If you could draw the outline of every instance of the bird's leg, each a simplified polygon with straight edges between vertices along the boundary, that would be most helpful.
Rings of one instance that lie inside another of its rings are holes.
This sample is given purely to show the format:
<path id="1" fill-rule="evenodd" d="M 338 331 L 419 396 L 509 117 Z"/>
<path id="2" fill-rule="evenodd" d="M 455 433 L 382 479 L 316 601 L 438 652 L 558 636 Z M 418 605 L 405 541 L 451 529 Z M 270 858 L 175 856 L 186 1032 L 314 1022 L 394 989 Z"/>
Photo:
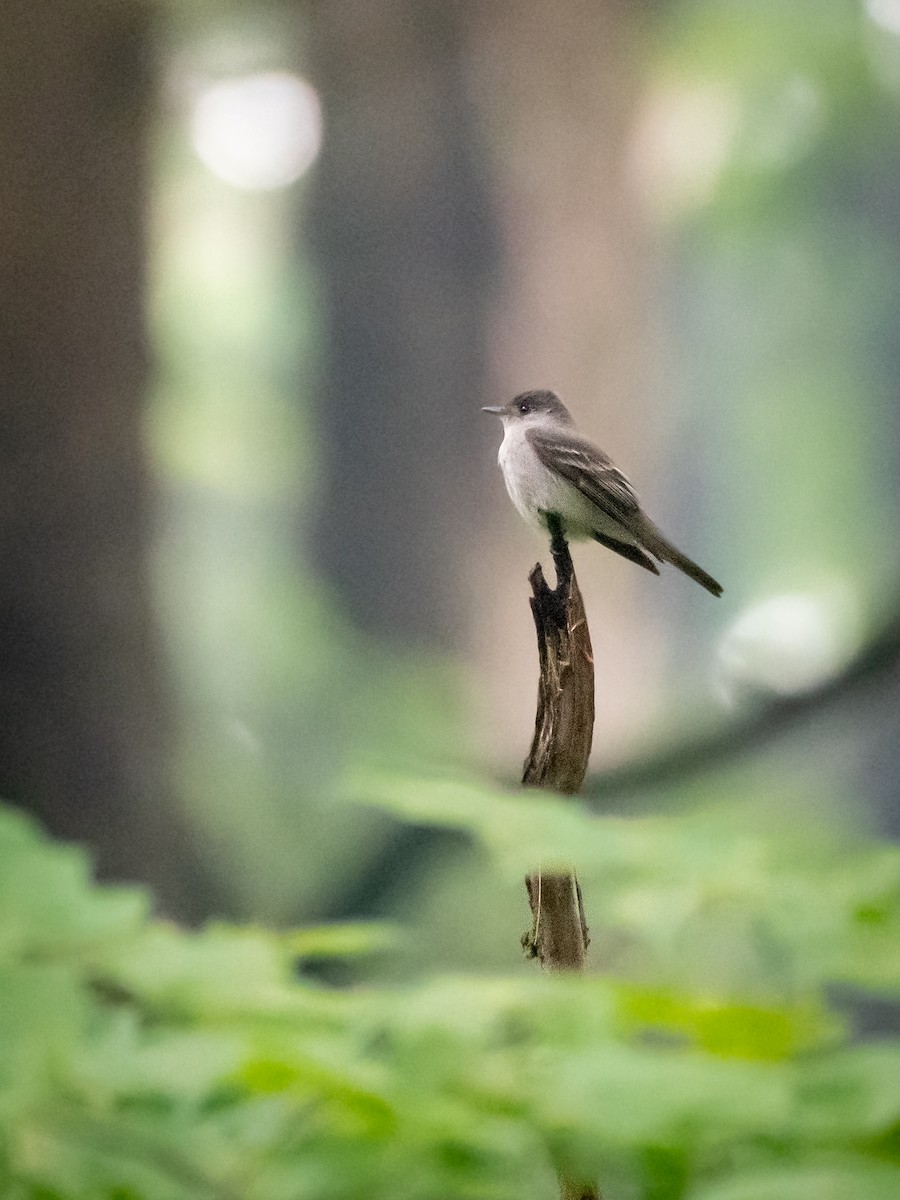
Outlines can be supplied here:
<path id="1" fill-rule="evenodd" d="M 551 551 L 554 561 L 557 578 L 556 594 L 561 597 L 566 593 L 573 574 L 573 566 L 566 539 L 564 535 L 562 519 L 558 513 L 552 512 L 544 512 L 543 516 L 551 538 Z"/>

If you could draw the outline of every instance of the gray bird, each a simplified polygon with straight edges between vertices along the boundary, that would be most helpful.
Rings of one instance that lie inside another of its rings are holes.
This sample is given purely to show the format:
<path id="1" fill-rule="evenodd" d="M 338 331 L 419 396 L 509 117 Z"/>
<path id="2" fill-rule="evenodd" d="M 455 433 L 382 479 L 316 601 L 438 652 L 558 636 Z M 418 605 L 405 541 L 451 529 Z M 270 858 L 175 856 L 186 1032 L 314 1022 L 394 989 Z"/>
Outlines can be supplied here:
<path id="1" fill-rule="evenodd" d="M 577 432 L 572 417 L 557 395 L 550 391 L 530 391 L 517 396 L 505 406 L 487 406 L 482 410 L 501 417 L 505 429 L 498 457 L 507 489 L 516 509 L 529 524 L 546 530 L 548 514 L 557 514 L 568 540 L 592 539 L 654 573 L 660 574 L 654 559 L 672 564 L 717 597 L 724 591 L 720 584 L 667 540 L 642 509 L 635 490 L 606 454 Z"/>

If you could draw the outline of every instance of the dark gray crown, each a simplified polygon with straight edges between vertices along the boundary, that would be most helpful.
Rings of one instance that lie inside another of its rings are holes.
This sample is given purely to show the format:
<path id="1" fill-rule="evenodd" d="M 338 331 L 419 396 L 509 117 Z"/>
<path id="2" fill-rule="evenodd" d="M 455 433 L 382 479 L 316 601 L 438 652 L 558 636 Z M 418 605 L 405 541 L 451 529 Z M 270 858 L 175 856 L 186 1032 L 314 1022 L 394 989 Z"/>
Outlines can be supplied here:
<path id="1" fill-rule="evenodd" d="M 554 392 L 547 390 L 535 390 L 522 393 L 515 397 L 507 406 L 510 411 L 525 416 L 531 413 L 549 414 L 564 422 L 571 423 L 572 419 L 567 409 L 560 399 Z"/>

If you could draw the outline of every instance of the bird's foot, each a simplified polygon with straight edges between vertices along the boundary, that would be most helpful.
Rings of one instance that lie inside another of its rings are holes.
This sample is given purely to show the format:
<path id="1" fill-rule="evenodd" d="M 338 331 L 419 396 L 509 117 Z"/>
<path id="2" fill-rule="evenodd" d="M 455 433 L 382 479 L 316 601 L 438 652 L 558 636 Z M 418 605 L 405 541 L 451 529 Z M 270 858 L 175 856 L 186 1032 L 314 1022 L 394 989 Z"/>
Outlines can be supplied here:
<path id="1" fill-rule="evenodd" d="M 573 575 L 573 566 L 564 532 L 563 518 L 558 513 L 541 510 L 540 515 L 550 534 L 550 546 L 555 565 L 557 580 L 557 585 L 554 591 L 556 596 L 561 598 L 566 595 Z"/>

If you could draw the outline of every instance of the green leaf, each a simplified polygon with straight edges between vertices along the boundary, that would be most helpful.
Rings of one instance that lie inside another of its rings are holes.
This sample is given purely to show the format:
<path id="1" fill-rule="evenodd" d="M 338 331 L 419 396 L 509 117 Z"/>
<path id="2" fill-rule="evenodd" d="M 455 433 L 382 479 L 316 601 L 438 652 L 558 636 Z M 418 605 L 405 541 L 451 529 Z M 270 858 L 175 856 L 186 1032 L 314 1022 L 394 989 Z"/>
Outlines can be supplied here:
<path id="1" fill-rule="evenodd" d="M 25 954 L 33 956 L 59 956 L 89 946 L 133 935 L 150 910 L 147 895 L 136 889 L 92 887 L 89 861 L 81 849 L 49 843 L 26 818 L 0 807 L 0 959 Z"/>
<path id="2" fill-rule="evenodd" d="M 61 966 L 31 965 L 13 965 L 0 963 L 0 1120 L 25 1109 L 43 1095 L 51 1095 L 64 1077 L 67 1058 L 74 1052 L 80 1038 L 84 1036 L 87 1001 L 72 972 Z"/>
<path id="3" fill-rule="evenodd" d="M 284 935 L 284 943 L 288 950 L 299 958 L 339 958 L 372 954 L 396 948 L 402 940 L 402 932 L 398 926 L 385 922 L 361 922 L 356 922 L 303 928 Z"/>
<path id="4" fill-rule="evenodd" d="M 664 1033 L 683 1038 L 685 1042 L 718 1057 L 778 1061 L 790 1060 L 800 1053 L 833 1040 L 840 1030 L 840 1023 L 819 1004 L 811 1001 L 791 1007 L 750 1003 L 702 993 L 688 993 L 668 988 L 653 988 L 624 984 L 617 989 L 624 1028 L 639 1034 Z"/>
<path id="5" fill-rule="evenodd" d="M 815 1137 L 825 1142 L 875 1135 L 900 1125 L 900 1041 L 885 1040 L 839 1050 L 823 1059 L 800 1064 L 796 1094 L 801 1126 L 806 1136 Z"/>
<path id="6" fill-rule="evenodd" d="M 782 1167 L 750 1173 L 743 1176 L 700 1187 L 688 1193 L 688 1200 L 800 1200 L 893 1200 L 900 1196 L 900 1169 L 858 1157 L 835 1157 L 812 1164 L 797 1164 L 794 1168 Z"/>

